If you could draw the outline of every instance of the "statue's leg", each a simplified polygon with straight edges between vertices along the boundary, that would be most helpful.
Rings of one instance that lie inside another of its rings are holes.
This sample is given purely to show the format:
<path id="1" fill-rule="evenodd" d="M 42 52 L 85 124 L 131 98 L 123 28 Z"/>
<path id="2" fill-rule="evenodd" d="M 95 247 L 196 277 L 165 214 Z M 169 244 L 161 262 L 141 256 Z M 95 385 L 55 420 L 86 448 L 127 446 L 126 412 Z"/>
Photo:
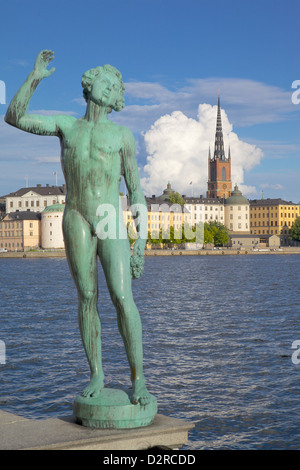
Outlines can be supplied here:
<path id="1" fill-rule="evenodd" d="M 131 371 L 131 378 L 133 387 L 132 402 L 146 405 L 150 400 L 150 395 L 146 388 L 143 370 L 143 361 L 142 328 L 140 315 L 134 301 L 132 293 L 130 266 L 130 247 L 127 239 L 121 240 L 104 239 L 98 241 L 98 251 L 108 287 L 111 297 L 117 311 L 118 324 L 121 335 L 123 339 Z"/>
<path id="2" fill-rule="evenodd" d="M 101 337 L 101 328 L 97 305 L 97 238 L 92 236 L 89 225 L 77 211 L 65 209 L 63 224 L 63 228 L 66 252 L 68 263 L 78 291 L 79 305 L 78 314 L 81 337 L 88 360 L 91 372 L 91 380 L 89 384 L 82 393 L 83 396 L 99 396 L 104 384 L 104 377 L 102 368 Z"/>

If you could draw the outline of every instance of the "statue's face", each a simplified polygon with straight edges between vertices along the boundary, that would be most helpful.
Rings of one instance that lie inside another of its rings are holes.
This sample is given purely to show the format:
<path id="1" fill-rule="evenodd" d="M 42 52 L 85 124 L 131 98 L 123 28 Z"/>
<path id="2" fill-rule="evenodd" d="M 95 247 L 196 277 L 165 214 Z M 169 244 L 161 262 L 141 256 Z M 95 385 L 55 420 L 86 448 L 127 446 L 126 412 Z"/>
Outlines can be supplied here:
<path id="1" fill-rule="evenodd" d="M 118 79 L 115 75 L 109 73 L 101 72 L 96 78 L 92 86 L 90 97 L 91 100 L 100 105 L 107 107 L 112 107 L 120 96 L 120 83 Z"/>

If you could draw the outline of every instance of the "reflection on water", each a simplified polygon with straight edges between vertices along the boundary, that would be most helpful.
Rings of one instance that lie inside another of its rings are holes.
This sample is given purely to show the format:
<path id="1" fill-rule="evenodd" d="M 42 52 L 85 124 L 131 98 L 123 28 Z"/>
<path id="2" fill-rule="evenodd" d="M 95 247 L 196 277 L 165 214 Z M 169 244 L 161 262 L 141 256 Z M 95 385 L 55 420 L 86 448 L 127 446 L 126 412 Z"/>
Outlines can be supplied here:
<path id="1" fill-rule="evenodd" d="M 145 373 L 149 389 L 158 399 L 159 413 L 195 422 L 195 427 L 190 433 L 188 448 L 201 449 L 296 449 L 300 447 L 299 416 L 299 380 L 300 366 L 291 362 L 293 340 L 300 340 L 299 315 L 299 255 L 262 255 L 237 257 L 147 257 L 144 275 L 133 283 L 134 295 L 143 321 Z M 6 344 L 6 364 L 0 366 L 0 408 L 30 418 L 40 419 L 71 414 L 74 397 L 83 389 L 89 378 L 88 366 L 81 342 L 77 321 L 77 294 L 65 259 L 0 259 L 1 290 L 1 322 L 0 339 Z M 99 283 L 99 308 L 102 324 L 104 370 L 107 386 L 130 386 L 130 373 L 121 339 L 117 329 L 116 316 L 111 304 L 100 268 Z"/>

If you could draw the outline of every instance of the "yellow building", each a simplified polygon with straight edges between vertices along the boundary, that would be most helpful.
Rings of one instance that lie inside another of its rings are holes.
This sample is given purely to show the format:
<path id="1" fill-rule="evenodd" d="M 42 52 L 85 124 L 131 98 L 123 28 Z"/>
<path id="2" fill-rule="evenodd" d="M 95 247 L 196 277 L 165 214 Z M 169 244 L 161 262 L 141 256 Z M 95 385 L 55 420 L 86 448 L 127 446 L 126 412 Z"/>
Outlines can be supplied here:
<path id="1" fill-rule="evenodd" d="M 32 248 L 36 248 L 40 246 L 40 214 L 28 211 L 24 212 L 15 212 L 7 214 L 4 217 L 0 222 L 0 248 L 5 249 L 8 251 L 26 251 Z"/>
<path id="2" fill-rule="evenodd" d="M 157 239 L 161 230 L 167 232 L 168 232 L 172 226 L 176 230 L 180 231 L 184 224 L 189 224 L 190 220 L 190 215 L 186 208 L 178 204 L 173 204 L 168 201 L 163 201 L 158 198 L 153 197 L 151 198 L 146 198 L 148 214 L 148 219 L 147 230 L 153 239 Z M 130 225 L 134 229 L 134 219 L 129 205 L 125 208 L 123 204 L 123 216 L 126 226 Z"/>
<path id="3" fill-rule="evenodd" d="M 282 246 L 288 244 L 289 240 L 289 232 L 294 223 L 296 218 L 300 216 L 300 206 L 291 202 L 291 201 L 288 202 L 281 199 L 263 199 L 259 200 L 254 200 L 250 201 L 250 233 L 263 236 L 266 235 L 276 235 L 280 236 Z"/>

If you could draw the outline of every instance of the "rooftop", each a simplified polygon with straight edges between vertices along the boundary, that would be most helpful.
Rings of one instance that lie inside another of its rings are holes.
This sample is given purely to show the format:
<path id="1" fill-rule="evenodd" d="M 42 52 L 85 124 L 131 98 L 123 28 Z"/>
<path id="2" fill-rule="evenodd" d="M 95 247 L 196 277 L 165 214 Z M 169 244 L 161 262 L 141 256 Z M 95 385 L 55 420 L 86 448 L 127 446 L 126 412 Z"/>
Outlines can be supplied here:
<path id="1" fill-rule="evenodd" d="M 239 190 L 237 185 L 236 184 L 233 191 L 232 191 L 230 196 L 226 199 L 225 204 L 228 205 L 249 205 L 249 202 L 247 198 L 243 196 L 241 191 Z"/>
<path id="2" fill-rule="evenodd" d="M 299 205 L 290 201 L 286 201 L 279 198 L 274 199 L 268 198 L 265 199 L 257 199 L 249 200 L 251 206 L 263 206 L 270 205 L 268 206 L 279 205 Z"/>
<path id="3" fill-rule="evenodd" d="M 42 211 L 45 212 L 63 212 L 65 208 L 65 206 L 64 204 L 56 203 L 51 205 L 44 207 L 46 208 Z"/>
<path id="4" fill-rule="evenodd" d="M 2 198 L 13 197 L 20 197 L 32 191 L 39 195 L 43 196 L 50 195 L 65 195 L 66 193 L 66 189 L 65 185 L 59 186 L 51 186 L 48 184 L 45 186 L 40 185 L 42 184 L 38 184 L 34 187 L 30 187 L 20 188 L 20 189 L 16 191 L 0 197 Z"/>
<path id="5" fill-rule="evenodd" d="M 41 214 L 37 212 L 29 211 L 18 211 L 14 212 L 11 212 L 5 215 L 3 219 L 2 220 L 8 219 L 13 220 L 40 220 L 41 216 Z"/>

